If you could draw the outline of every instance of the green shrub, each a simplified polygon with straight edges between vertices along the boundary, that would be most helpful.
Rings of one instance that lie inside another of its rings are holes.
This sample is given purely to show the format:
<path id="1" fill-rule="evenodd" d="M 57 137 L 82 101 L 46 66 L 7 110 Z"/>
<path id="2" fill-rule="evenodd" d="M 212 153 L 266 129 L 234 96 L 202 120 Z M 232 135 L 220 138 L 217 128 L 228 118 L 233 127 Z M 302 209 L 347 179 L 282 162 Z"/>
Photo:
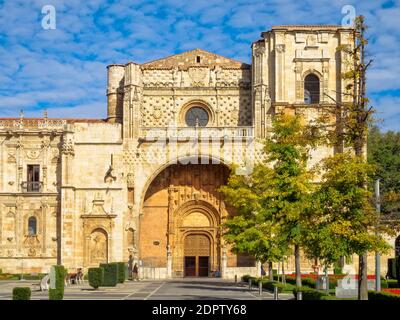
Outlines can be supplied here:
<path id="1" fill-rule="evenodd" d="M 49 291 L 49 300 L 62 300 L 64 295 L 64 287 L 65 283 L 66 269 L 61 265 L 55 265 L 57 266 L 53 266 L 55 270 L 55 288 L 50 288 Z"/>
<path id="2" fill-rule="evenodd" d="M 335 297 L 337 296 L 330 295 L 325 295 L 321 296 L 319 300 L 343 300 L 340 298 Z"/>
<path id="3" fill-rule="evenodd" d="M 40 280 L 47 274 L 38 273 L 40 274 L 24 274 L 23 276 L 25 280 Z"/>
<path id="4" fill-rule="evenodd" d="M 274 281 L 269 281 L 266 280 L 262 281 L 262 287 L 265 289 L 273 292 L 274 291 L 274 287 L 276 287 L 278 288 L 278 292 L 281 293 L 283 291 L 284 285 L 278 282 Z"/>
<path id="5" fill-rule="evenodd" d="M 248 275 L 243 275 L 242 278 L 243 283 L 244 282 L 248 282 L 248 281 L 251 276 L 247 274 Z"/>
<path id="6" fill-rule="evenodd" d="M 89 285 L 95 289 L 102 285 L 103 281 L 104 273 L 104 269 L 99 267 L 97 268 L 89 268 L 88 273 Z"/>
<path id="7" fill-rule="evenodd" d="M 28 287 L 16 287 L 14 288 L 13 289 L 13 300 L 30 300 L 31 294 L 31 289 Z"/>
<path id="8" fill-rule="evenodd" d="M 0 274 L 0 280 L 20 280 L 20 277 L 17 275 L 5 273 L 4 274 Z"/>
<path id="9" fill-rule="evenodd" d="M 118 265 L 115 263 L 110 263 L 106 264 L 100 264 L 100 267 L 104 269 L 104 274 L 102 286 L 109 286 L 114 287 L 117 285 L 118 281 Z"/>
<path id="10" fill-rule="evenodd" d="M 57 289 L 51 289 L 50 287 L 49 292 L 49 300 L 63 300 L 64 292 Z"/>
<path id="11" fill-rule="evenodd" d="M 384 289 L 385 288 L 389 288 L 388 281 L 386 280 L 381 280 L 381 288 Z"/>
<path id="12" fill-rule="evenodd" d="M 371 300 L 385 300 L 400 301 L 400 295 L 396 295 L 388 292 L 382 292 L 368 291 L 368 299 Z"/>
<path id="13" fill-rule="evenodd" d="M 387 284 L 387 288 L 396 288 L 400 287 L 398 285 L 398 281 L 393 279 L 387 279 L 389 280 L 385 280 Z"/>
<path id="14" fill-rule="evenodd" d="M 316 288 L 316 281 L 314 279 L 308 278 L 303 278 L 302 281 L 302 285 L 308 287 L 312 288 Z"/>
<path id="15" fill-rule="evenodd" d="M 118 270 L 118 283 L 124 283 L 125 279 L 125 274 L 126 264 L 123 262 L 117 262 Z"/>
<path id="16" fill-rule="evenodd" d="M 294 297 L 297 299 L 297 292 L 300 291 L 302 292 L 302 299 L 305 300 L 321 300 L 322 297 L 328 296 L 329 295 L 325 292 L 327 291 L 321 291 L 305 286 L 301 286 L 303 287 L 295 287 L 293 290 Z"/>
<path id="17" fill-rule="evenodd" d="M 248 275 L 244 275 L 243 277 L 242 275 L 242 280 L 247 283 L 248 283 L 251 278 L 251 281 L 253 285 L 257 285 L 258 283 L 258 279 L 255 277 Z"/>
<path id="18" fill-rule="evenodd" d="M 296 285 L 296 281 L 295 277 L 290 276 L 286 276 L 285 280 L 287 281 L 285 282 L 293 285 Z"/>

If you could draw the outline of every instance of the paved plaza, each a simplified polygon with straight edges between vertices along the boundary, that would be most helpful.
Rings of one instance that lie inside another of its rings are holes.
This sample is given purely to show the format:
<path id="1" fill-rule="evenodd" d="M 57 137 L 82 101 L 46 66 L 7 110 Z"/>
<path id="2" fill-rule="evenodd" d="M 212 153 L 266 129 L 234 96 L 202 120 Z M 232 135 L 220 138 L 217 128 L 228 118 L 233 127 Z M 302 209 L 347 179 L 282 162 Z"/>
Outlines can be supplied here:
<path id="1" fill-rule="evenodd" d="M 94 290 L 89 286 L 87 281 L 83 284 L 66 286 L 64 296 L 64 300 L 273 300 L 273 294 L 264 290 L 260 296 L 257 288 L 253 288 L 250 292 L 247 284 L 241 283 L 235 283 L 230 280 L 203 278 L 185 278 L 160 281 L 147 280 L 136 282 L 128 281 L 123 284 L 118 284 L 117 287 L 104 287 Z M 48 291 L 42 292 L 34 285 L 39 283 L 39 281 L 0 281 L 0 300 L 8 300 L 12 299 L 12 289 L 17 286 L 32 287 L 32 300 L 44 300 L 48 299 Z M 279 294 L 279 300 L 285 300 L 294 298 L 292 294 Z"/>

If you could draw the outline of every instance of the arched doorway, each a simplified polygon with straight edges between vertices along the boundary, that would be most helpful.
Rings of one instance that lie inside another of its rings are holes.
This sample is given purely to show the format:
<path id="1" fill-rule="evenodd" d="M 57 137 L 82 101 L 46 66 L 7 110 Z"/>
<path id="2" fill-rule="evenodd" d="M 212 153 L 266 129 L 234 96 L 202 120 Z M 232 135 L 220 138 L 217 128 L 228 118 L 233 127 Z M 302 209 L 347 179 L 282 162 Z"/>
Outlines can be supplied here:
<path id="1" fill-rule="evenodd" d="M 146 192 L 143 205 L 143 213 L 140 217 L 139 224 L 139 258 L 144 272 L 155 273 L 165 273 L 172 277 L 183 277 L 189 274 L 193 276 L 207 276 L 214 271 L 221 269 L 221 240 L 219 228 L 222 219 L 229 214 L 229 209 L 225 206 L 222 195 L 219 191 L 220 186 L 226 183 L 229 173 L 229 168 L 221 164 L 175 164 L 169 166 L 159 173 L 149 186 Z M 193 242 L 189 236 L 194 235 L 203 235 L 208 238 L 206 254 L 185 252 L 185 248 L 190 251 L 196 250 L 204 239 L 195 246 L 189 244 L 185 245 L 185 241 Z M 192 272 L 184 268 L 190 264 L 192 265 Z M 187 259 L 185 264 L 185 256 L 195 258 Z"/>
<path id="2" fill-rule="evenodd" d="M 210 259 L 211 246 L 209 238 L 203 234 L 190 234 L 185 237 L 184 246 L 184 275 L 187 277 L 193 277 L 197 276 L 202 277 L 206 277 L 209 275 Z"/>

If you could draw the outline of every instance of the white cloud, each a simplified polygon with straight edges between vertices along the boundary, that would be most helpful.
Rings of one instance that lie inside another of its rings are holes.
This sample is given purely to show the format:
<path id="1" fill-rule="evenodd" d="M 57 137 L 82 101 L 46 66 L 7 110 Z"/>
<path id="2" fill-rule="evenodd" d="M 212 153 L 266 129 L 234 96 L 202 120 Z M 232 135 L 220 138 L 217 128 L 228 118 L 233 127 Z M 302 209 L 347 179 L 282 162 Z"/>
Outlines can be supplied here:
<path id="1" fill-rule="evenodd" d="M 347 0 L 294 1 L 290 0 L 242 0 L 234 1 L 218 0 L 198 1 L 176 0 L 121 0 L 113 2 L 104 0 L 7 0 L 0 3 L 0 116 L 17 116 L 21 107 L 28 113 L 41 115 L 43 106 L 48 106 L 50 117 L 55 111 L 58 116 L 105 117 L 106 64 L 132 61 L 143 62 L 198 47 L 250 63 L 250 44 L 259 38 L 260 32 L 278 24 L 339 24 L 342 18 L 341 7 L 348 4 Z M 374 62 L 368 75 L 368 91 L 376 97 L 385 90 L 386 96 L 374 100 L 380 107 L 389 127 L 395 127 L 400 114 L 397 110 L 399 98 L 396 94 L 400 89 L 400 35 L 398 31 L 400 22 L 399 0 L 392 8 L 381 8 L 386 0 L 374 1 L 351 1 L 358 14 L 364 14 L 370 27 L 368 34 L 370 38 L 369 52 L 374 56 Z M 42 5 L 53 4 L 57 11 L 57 30 L 45 30 L 41 29 Z M 396 92 L 389 98 L 386 93 Z"/>

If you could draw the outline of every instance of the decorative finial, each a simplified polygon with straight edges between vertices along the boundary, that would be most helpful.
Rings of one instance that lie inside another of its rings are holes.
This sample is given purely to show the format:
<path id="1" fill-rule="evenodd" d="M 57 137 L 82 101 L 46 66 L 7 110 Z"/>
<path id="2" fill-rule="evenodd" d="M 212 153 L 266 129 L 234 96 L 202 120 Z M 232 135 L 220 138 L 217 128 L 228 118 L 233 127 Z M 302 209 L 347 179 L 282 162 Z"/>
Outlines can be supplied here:
<path id="1" fill-rule="evenodd" d="M 24 118 L 24 112 L 21 108 L 20 113 L 19 115 L 21 120 L 22 119 Z"/>

